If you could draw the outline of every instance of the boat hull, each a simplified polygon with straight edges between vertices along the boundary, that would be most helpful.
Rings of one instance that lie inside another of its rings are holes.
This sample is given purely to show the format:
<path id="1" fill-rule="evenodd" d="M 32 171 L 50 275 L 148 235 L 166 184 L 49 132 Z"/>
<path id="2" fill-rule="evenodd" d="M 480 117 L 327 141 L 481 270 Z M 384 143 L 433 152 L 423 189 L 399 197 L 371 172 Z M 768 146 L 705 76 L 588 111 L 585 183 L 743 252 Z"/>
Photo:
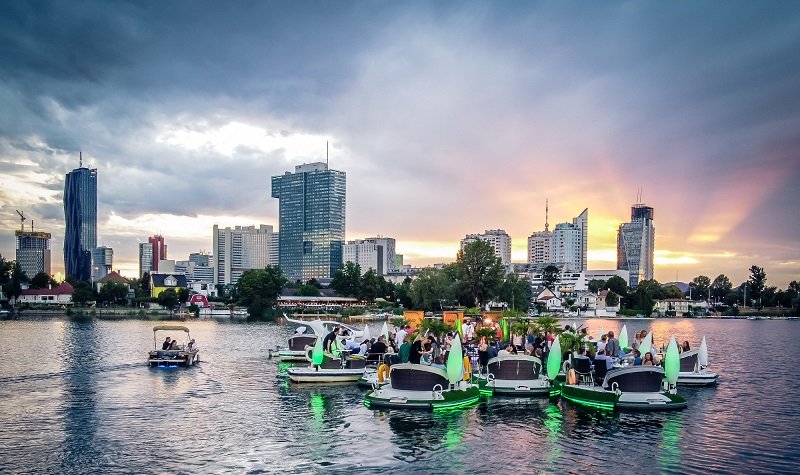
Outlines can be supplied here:
<path id="1" fill-rule="evenodd" d="M 170 355 L 166 356 L 154 356 L 152 353 L 158 353 L 153 351 L 148 359 L 148 365 L 151 367 L 172 367 L 176 366 L 185 367 L 192 366 L 198 362 L 199 358 L 199 352 L 183 353 L 174 356 Z"/>
<path id="2" fill-rule="evenodd" d="M 446 390 L 441 392 L 427 391 L 399 390 L 394 389 L 389 385 L 371 391 L 365 398 L 365 406 L 374 409 L 400 409 L 433 410 L 455 409 L 470 406 L 480 401 L 480 391 L 477 385 L 472 385 L 465 389 Z"/>
<path id="3" fill-rule="evenodd" d="M 594 386 L 564 385 L 561 388 L 561 397 L 566 400 L 579 405 L 600 409 L 609 410 L 654 411 L 683 409 L 687 407 L 686 400 L 676 394 L 671 394 L 665 391 L 661 392 L 626 392 L 620 394 Z"/>
<path id="4" fill-rule="evenodd" d="M 479 381 L 479 385 L 482 393 L 497 396 L 530 397 L 545 397 L 550 395 L 551 391 L 551 387 L 548 380 L 541 378 L 533 380 L 500 380 L 496 379 L 488 382 L 484 379 Z"/>
<path id="5" fill-rule="evenodd" d="M 294 367 L 287 369 L 287 374 L 290 380 L 297 383 L 319 383 L 342 382 L 356 382 L 364 374 L 364 369 L 316 369 L 308 367 L 304 367 L 298 368 Z"/>
<path id="6" fill-rule="evenodd" d="M 281 350 L 276 353 L 280 362 L 299 362 L 308 361 L 307 356 L 307 350 L 299 351 Z"/>
<path id="7" fill-rule="evenodd" d="M 687 372 L 680 372 L 677 381 L 677 385 L 705 386 L 717 384 L 718 374 L 707 372 L 703 373 Z"/>

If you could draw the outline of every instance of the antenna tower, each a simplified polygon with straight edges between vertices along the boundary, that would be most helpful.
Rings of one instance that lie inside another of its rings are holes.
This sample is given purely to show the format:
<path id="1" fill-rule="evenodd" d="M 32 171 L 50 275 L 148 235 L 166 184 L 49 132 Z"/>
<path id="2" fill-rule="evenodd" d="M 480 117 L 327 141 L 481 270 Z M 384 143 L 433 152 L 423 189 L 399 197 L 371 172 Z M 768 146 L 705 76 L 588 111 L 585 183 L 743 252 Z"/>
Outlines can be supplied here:
<path id="1" fill-rule="evenodd" d="M 15 210 L 20 217 L 21 225 L 21 231 L 24 232 L 24 222 L 26 219 L 23 213 L 24 212 L 18 211 L 20 210 Z"/>
<path id="2" fill-rule="evenodd" d="M 546 198 L 546 217 L 545 228 L 545 232 L 548 232 L 549 230 L 549 200 L 550 199 Z"/>
<path id="3" fill-rule="evenodd" d="M 326 141 L 326 166 L 329 166 L 329 141 Z"/>

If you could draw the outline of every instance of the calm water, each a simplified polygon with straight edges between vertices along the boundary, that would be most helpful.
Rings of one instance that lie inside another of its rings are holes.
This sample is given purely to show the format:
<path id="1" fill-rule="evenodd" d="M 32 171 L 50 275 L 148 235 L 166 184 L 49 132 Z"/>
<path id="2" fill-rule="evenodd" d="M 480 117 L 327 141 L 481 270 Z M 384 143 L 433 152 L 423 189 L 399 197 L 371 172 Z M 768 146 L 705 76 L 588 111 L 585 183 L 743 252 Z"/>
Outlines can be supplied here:
<path id="1" fill-rule="evenodd" d="M 690 403 L 687 411 L 645 414 L 626 413 L 604 414 L 544 400 L 494 399 L 469 410 L 441 415 L 420 412 L 372 411 L 363 406 L 363 391 L 354 386 L 297 386 L 278 377 L 278 362 L 267 359 L 268 349 L 283 344 L 293 328 L 268 324 L 237 324 L 208 321 L 187 323 L 201 348 L 201 365 L 187 369 L 149 369 L 145 363 L 146 352 L 154 346 L 150 321 L 43 320 L 0 321 L 0 473 L 374 473 L 377 467 L 381 473 L 701 473 L 800 473 L 800 420 L 796 407 L 800 381 L 796 368 L 784 368 L 800 354 L 800 321 L 627 320 L 629 332 L 651 327 L 657 344 L 672 334 L 696 347 L 704 334 L 708 339 L 712 369 L 722 374 L 718 387 L 680 390 Z M 621 321 L 587 320 L 590 333 L 621 328 Z"/>

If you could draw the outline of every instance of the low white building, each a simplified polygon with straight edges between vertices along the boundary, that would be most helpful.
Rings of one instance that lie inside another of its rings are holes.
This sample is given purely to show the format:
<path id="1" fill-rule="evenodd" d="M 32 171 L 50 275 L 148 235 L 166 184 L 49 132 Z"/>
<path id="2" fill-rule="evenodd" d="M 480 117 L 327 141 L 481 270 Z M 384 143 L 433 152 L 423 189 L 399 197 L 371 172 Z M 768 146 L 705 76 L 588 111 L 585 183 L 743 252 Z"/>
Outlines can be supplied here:
<path id="1" fill-rule="evenodd" d="M 24 289 L 16 302 L 23 304 L 48 305 L 72 305 L 72 295 L 74 288 L 68 282 L 64 282 L 55 288 L 39 289 Z"/>

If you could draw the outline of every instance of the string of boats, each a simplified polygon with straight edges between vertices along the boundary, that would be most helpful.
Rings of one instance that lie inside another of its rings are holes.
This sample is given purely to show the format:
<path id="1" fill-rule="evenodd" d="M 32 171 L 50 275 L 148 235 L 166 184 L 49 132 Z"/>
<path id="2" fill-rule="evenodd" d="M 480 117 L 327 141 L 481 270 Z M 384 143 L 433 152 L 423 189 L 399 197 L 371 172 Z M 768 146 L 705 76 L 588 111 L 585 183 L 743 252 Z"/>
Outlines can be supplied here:
<path id="1" fill-rule="evenodd" d="M 309 322 L 287 319 L 292 323 L 310 328 L 313 332 L 297 333 L 289 338 L 287 346 L 269 352 L 281 362 L 307 362 L 308 364 L 286 368 L 285 377 L 295 383 L 303 384 L 324 383 L 353 383 L 369 389 L 363 401 L 368 408 L 417 409 L 440 410 L 474 406 L 482 398 L 507 396 L 520 397 L 547 397 L 601 410 L 631 410 L 642 411 L 679 410 L 687 407 L 687 401 L 677 392 L 680 385 L 708 386 L 716 384 L 718 375 L 708 370 L 708 347 L 704 336 L 698 350 L 679 352 L 674 335 L 670 339 L 660 366 L 633 365 L 633 353 L 614 360 L 614 367 L 606 370 L 602 364 L 593 365 L 589 357 L 570 354 L 564 360 L 559 337 L 555 338 L 545 360 L 532 356 L 520 354 L 506 354 L 490 358 L 484 368 L 477 368 L 475 356 L 466 355 L 460 337 L 453 338 L 445 369 L 424 364 L 404 363 L 386 364 L 382 358 L 374 362 L 362 356 L 349 354 L 336 337 L 329 352 L 323 351 L 323 340 L 336 326 L 345 328 L 356 341 L 370 340 L 369 327 L 365 325 L 363 330 L 336 322 L 318 320 Z M 652 350 L 652 332 L 642 341 L 639 349 L 642 355 Z M 620 347 L 627 351 L 627 330 L 624 325 L 620 335 Z M 385 322 L 380 333 L 388 338 L 388 328 Z"/>

